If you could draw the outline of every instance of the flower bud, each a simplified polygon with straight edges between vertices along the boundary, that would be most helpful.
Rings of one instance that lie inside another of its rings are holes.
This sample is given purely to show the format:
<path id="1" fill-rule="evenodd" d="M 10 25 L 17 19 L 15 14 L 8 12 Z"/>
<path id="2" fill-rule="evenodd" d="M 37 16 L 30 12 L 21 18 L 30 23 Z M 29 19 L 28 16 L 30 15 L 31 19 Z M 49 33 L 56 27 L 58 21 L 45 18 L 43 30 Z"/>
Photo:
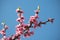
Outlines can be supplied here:
<path id="1" fill-rule="evenodd" d="M 16 11 L 18 13 L 23 13 L 23 11 L 19 8 L 17 8 Z"/>

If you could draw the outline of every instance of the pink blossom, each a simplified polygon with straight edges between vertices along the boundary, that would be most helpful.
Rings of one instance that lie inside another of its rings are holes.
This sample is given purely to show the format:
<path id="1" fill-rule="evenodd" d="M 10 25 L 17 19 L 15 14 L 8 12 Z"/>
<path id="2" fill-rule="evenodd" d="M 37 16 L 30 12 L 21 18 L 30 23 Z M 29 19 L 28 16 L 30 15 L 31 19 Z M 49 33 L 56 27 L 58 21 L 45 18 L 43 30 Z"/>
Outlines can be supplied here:
<path id="1" fill-rule="evenodd" d="M 24 24 L 23 27 L 24 30 L 29 30 L 29 24 Z"/>
<path id="2" fill-rule="evenodd" d="M 22 16 L 21 18 L 17 18 L 19 19 L 15 20 L 21 23 L 25 22 L 24 21 L 24 18 Z"/>
<path id="3" fill-rule="evenodd" d="M 38 27 L 38 22 L 35 23 L 34 21 L 34 27 L 33 25 L 34 28 Z"/>
<path id="4" fill-rule="evenodd" d="M 30 23 L 31 21 L 34 25 L 34 29 L 35 28 L 38 26 L 38 22 L 35 17 L 36 16 L 31 16 L 30 19 Z"/>
<path id="5" fill-rule="evenodd" d="M 31 22 L 34 22 L 36 20 L 35 16 L 31 16 L 30 19 Z"/>
<path id="6" fill-rule="evenodd" d="M 6 35 L 5 30 L 6 29 L 4 29 L 0 31 L 0 34 L 4 35 L 2 36 Z"/>
<path id="7" fill-rule="evenodd" d="M 37 15 L 40 11 L 41 10 L 34 10 Z"/>
<path id="8" fill-rule="evenodd" d="M 35 14 L 35 18 L 38 18 L 38 14 Z"/>
<path id="9" fill-rule="evenodd" d="M 29 37 L 35 33 L 33 32 L 28 32 L 24 34 L 25 37 Z"/>
<path id="10" fill-rule="evenodd" d="M 20 26 L 21 25 L 17 25 L 16 28 L 19 28 Z"/>
<path id="11" fill-rule="evenodd" d="M 16 34 L 23 34 L 24 28 L 23 30 L 23 25 L 17 25 L 16 30 Z"/>
<path id="12" fill-rule="evenodd" d="M 17 14 L 19 18 L 20 17 L 23 15 L 20 13 Z"/>
<path id="13" fill-rule="evenodd" d="M 6 25 L 3 27 L 6 29 L 8 29 L 8 26 Z"/>
<path id="14" fill-rule="evenodd" d="M 16 30 L 16 34 L 23 34 L 23 28 L 19 28 L 17 29 Z"/>
<path id="15" fill-rule="evenodd" d="M 12 40 L 12 37 L 8 37 L 7 40 Z"/>

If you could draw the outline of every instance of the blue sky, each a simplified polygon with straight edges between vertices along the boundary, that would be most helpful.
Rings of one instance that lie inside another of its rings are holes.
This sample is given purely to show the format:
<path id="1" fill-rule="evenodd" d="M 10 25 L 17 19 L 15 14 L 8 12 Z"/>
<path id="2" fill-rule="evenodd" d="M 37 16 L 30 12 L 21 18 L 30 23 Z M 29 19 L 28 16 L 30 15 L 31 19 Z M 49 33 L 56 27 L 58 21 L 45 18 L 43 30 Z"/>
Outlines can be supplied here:
<path id="1" fill-rule="evenodd" d="M 60 24 L 59 26 L 60 22 L 60 17 L 59 19 L 60 13 L 59 15 L 60 11 L 60 0 L 0 0 L 0 22 L 1 24 L 2 20 L 5 20 L 7 25 L 9 26 L 9 28 L 6 32 L 7 36 L 11 36 L 9 35 L 15 34 L 15 27 L 18 23 L 17 21 L 16 23 L 17 15 L 16 10 L 18 7 L 22 7 L 21 8 L 24 12 L 25 19 L 25 23 L 29 23 L 26 21 L 28 21 L 30 16 L 34 15 L 34 10 L 38 7 L 36 6 L 40 5 L 40 10 L 41 8 L 39 15 L 40 19 L 39 17 L 39 21 L 45 21 L 49 18 L 52 17 L 50 18 L 55 18 L 54 23 L 53 24 L 49 23 L 45 24 L 47 25 L 42 25 L 42 28 L 40 28 L 34 29 L 34 33 L 35 31 L 34 35 L 30 36 L 29 38 L 25 38 L 21 37 L 21 40 L 60 40 L 59 36 L 60 38 L 60 30 L 59 32 L 60 28 Z M 0 23 L 0 31 L 3 27 Z M 0 33 L 0 39 L 2 37 Z"/>

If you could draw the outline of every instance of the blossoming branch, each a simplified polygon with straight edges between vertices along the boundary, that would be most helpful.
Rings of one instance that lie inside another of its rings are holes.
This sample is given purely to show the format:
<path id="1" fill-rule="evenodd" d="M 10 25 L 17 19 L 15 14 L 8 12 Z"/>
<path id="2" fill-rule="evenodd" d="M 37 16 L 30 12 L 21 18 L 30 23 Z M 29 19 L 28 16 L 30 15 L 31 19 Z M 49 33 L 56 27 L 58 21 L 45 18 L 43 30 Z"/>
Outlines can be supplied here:
<path id="1" fill-rule="evenodd" d="M 27 24 L 24 23 L 25 19 L 23 15 L 24 14 L 23 10 L 22 10 L 19 8 L 16 9 L 17 14 L 18 18 L 15 20 L 20 23 L 17 25 L 16 26 L 16 33 L 12 35 L 9 37 L 6 36 L 6 30 L 8 29 L 8 25 L 7 27 L 6 23 L 2 22 L 2 24 L 4 27 L 1 31 L 0 29 L 0 34 L 3 36 L 0 40 L 21 40 L 20 37 L 22 35 L 24 35 L 24 37 L 28 37 L 34 34 L 34 32 L 29 30 L 31 29 L 29 28 L 34 28 L 34 29 L 38 27 L 41 27 L 42 24 L 46 24 L 48 22 L 54 23 L 53 22 L 54 19 L 52 18 L 48 18 L 48 20 L 44 22 L 40 21 L 39 23 L 39 20 L 36 20 L 40 17 L 38 15 L 40 11 L 40 7 L 39 5 L 35 11 L 34 9 L 35 15 L 34 16 L 30 16 L 29 23 Z"/>

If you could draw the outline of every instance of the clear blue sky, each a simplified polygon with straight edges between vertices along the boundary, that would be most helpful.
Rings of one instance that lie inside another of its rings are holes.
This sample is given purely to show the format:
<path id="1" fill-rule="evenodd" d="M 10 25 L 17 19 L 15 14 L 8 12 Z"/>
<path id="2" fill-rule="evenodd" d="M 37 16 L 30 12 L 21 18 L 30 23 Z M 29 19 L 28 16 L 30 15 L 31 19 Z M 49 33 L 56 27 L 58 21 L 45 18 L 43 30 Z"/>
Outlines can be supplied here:
<path id="1" fill-rule="evenodd" d="M 60 17 L 59 19 L 60 15 L 59 13 L 60 11 L 60 0 L 0 0 L 0 22 L 1 24 L 2 20 L 5 20 L 7 25 L 9 26 L 9 28 L 6 33 L 7 33 L 7 36 L 10 36 L 11 34 L 15 34 L 15 26 L 19 23 L 17 22 L 16 21 L 17 17 L 16 13 L 17 14 L 15 10 L 17 9 L 15 8 L 22 7 L 20 8 L 24 11 L 25 21 L 26 19 L 25 23 L 29 23 L 26 21 L 28 21 L 30 16 L 33 15 L 34 15 L 34 11 L 39 4 L 40 6 L 41 12 L 39 13 L 39 17 L 40 17 L 39 21 L 45 21 L 49 18 L 52 17 L 50 18 L 55 18 L 55 20 L 53 24 L 49 23 L 45 24 L 47 25 L 42 25 L 42 28 L 38 28 L 33 31 L 35 32 L 34 35 L 30 36 L 29 38 L 25 38 L 21 37 L 21 40 L 60 40 L 60 24 L 59 26 L 60 22 Z M 3 27 L 0 23 L 0 31 Z M 2 37 L 0 33 L 0 39 Z"/>

